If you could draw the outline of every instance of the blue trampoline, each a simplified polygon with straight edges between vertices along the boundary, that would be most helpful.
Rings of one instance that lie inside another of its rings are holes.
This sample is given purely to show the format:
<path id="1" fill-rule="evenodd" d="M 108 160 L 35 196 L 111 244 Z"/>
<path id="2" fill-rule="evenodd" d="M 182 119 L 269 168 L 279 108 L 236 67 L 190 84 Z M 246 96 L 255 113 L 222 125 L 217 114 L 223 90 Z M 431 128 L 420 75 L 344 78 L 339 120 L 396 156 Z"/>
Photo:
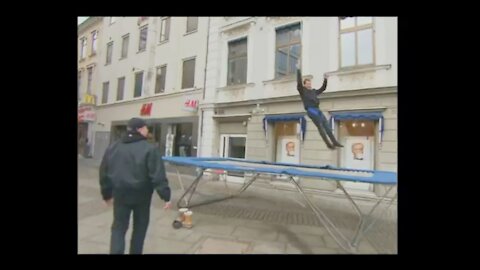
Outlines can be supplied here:
<path id="1" fill-rule="evenodd" d="M 333 167 L 328 165 L 324 166 L 316 166 L 258 161 L 230 158 L 202 157 L 204 158 L 188 157 L 163 157 L 163 160 L 173 165 L 195 167 L 199 169 L 199 174 L 190 186 L 185 190 L 181 178 L 180 174 L 177 173 L 182 188 L 186 191 L 177 202 L 178 208 L 187 207 L 191 207 L 219 201 L 235 197 L 247 189 L 259 176 L 266 175 L 279 175 L 286 176 L 287 180 L 294 184 L 318 219 L 337 243 L 341 247 L 348 252 L 355 253 L 359 242 L 368 229 L 372 227 L 376 220 L 367 222 L 383 200 L 385 200 L 390 192 L 397 184 L 397 173 L 385 171 L 367 170 L 359 170 L 344 168 Z M 306 195 L 303 189 L 299 184 L 298 177 L 318 178 L 317 179 L 336 181 L 338 186 L 353 205 L 356 213 L 359 217 L 359 222 L 353 239 L 349 239 L 337 228 L 321 209 L 316 206 Z M 192 197 L 203 174 L 208 170 L 219 170 L 225 174 L 229 172 L 241 172 L 245 173 L 245 178 L 249 178 L 237 193 L 224 198 L 192 205 L 190 203 Z M 341 181 L 348 181 L 368 183 L 387 186 L 385 193 L 379 199 L 369 212 L 368 214 L 364 214 L 344 187 Z M 388 209 L 398 197 L 396 193 L 382 213 Z M 190 193 L 189 200 L 184 197 Z M 182 199 L 186 201 L 182 206 Z"/>

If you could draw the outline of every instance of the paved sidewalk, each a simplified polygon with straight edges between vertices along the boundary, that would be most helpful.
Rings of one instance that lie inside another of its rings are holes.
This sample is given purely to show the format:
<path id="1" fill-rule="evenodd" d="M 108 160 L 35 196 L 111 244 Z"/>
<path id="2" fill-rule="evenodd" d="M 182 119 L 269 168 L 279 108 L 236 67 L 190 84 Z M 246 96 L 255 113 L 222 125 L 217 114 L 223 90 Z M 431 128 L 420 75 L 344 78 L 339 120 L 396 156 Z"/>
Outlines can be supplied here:
<path id="1" fill-rule="evenodd" d="M 162 210 L 163 203 L 155 194 L 152 204 L 151 218 L 144 249 L 144 254 L 218 254 L 222 253 L 233 254 L 345 254 L 317 219 L 310 209 L 302 206 L 301 196 L 295 192 L 273 189 L 260 183 L 250 187 L 239 197 L 221 202 L 193 207 L 193 228 L 174 229 L 171 224 L 177 215 L 176 208 L 169 211 Z M 79 159 L 78 182 L 78 254 L 107 254 L 109 250 L 110 228 L 113 215 L 112 209 L 106 206 L 101 199 L 98 183 L 98 161 L 90 159 Z M 388 214 L 386 219 L 382 219 L 360 243 L 358 250 L 359 254 L 397 254 L 396 205 Z M 344 233 L 351 237 L 357 221 L 352 207 L 343 199 L 312 194 L 311 199 L 322 208 Z M 212 181 L 201 181 L 198 188 L 198 194 L 193 195 L 192 203 L 221 197 L 226 194 L 223 183 Z M 169 174 L 170 184 L 172 188 L 174 201 L 183 194 L 177 181 L 176 174 Z M 229 184 L 228 188 L 238 191 L 239 185 Z M 185 184 L 192 181 L 192 177 L 184 176 Z M 362 207 L 369 207 L 370 203 L 360 203 Z M 126 239 L 130 239 L 131 229 L 128 230 Z M 130 241 L 126 241 L 127 251 Z"/>

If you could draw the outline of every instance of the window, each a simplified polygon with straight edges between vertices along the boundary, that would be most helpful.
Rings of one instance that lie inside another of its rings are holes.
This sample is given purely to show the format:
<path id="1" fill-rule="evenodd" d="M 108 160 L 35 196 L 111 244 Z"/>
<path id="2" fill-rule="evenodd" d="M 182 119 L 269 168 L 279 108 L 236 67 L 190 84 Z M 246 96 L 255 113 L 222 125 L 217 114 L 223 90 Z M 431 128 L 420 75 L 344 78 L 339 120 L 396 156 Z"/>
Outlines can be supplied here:
<path id="1" fill-rule="evenodd" d="M 277 29 L 276 32 L 276 54 L 275 77 L 277 78 L 294 73 L 295 73 L 296 69 L 296 65 L 297 61 L 301 58 L 301 45 L 300 30 L 301 32 L 300 24 L 293 25 Z"/>
<path id="2" fill-rule="evenodd" d="M 122 37 L 122 46 L 121 59 L 126 58 L 128 55 L 129 36 L 130 35 L 125 35 L 127 36 Z"/>
<path id="3" fill-rule="evenodd" d="M 230 158 L 238 158 L 245 159 L 246 145 L 246 135 L 226 135 L 222 134 L 221 136 L 221 140 L 220 151 L 221 157 Z"/>
<path id="4" fill-rule="evenodd" d="M 102 104 L 104 104 L 108 102 L 108 94 L 109 86 L 109 82 L 105 82 L 103 83 L 102 96 Z"/>
<path id="5" fill-rule="evenodd" d="M 92 55 L 96 53 L 97 49 L 97 43 L 98 31 L 94 31 L 93 33 L 92 31 Z"/>
<path id="6" fill-rule="evenodd" d="M 110 24 L 111 24 L 115 23 L 116 19 L 116 17 L 110 17 Z"/>
<path id="7" fill-rule="evenodd" d="M 82 59 L 86 58 L 87 41 L 87 39 L 86 38 L 83 38 L 79 41 L 81 42 L 80 59 Z"/>
<path id="8" fill-rule="evenodd" d="M 187 17 L 187 28 L 186 32 L 188 33 L 197 30 L 198 24 L 198 17 Z"/>
<path id="9" fill-rule="evenodd" d="M 183 61 L 183 70 L 182 85 L 182 89 L 188 88 L 192 88 L 194 87 L 195 67 L 195 58 L 192 59 Z"/>
<path id="10" fill-rule="evenodd" d="M 93 67 L 88 67 L 88 74 L 87 89 L 87 93 L 90 94 L 91 94 L 92 77 L 93 75 Z"/>
<path id="11" fill-rule="evenodd" d="M 235 41 L 229 42 L 228 47 L 228 70 L 227 85 L 241 84 L 246 83 L 247 71 L 247 38 L 246 38 Z"/>
<path id="12" fill-rule="evenodd" d="M 117 96 L 116 100 L 118 101 L 123 100 L 124 96 L 125 78 L 126 77 L 120 77 L 122 78 L 118 78 L 117 91 Z"/>
<path id="13" fill-rule="evenodd" d="M 155 89 L 155 93 L 159 93 L 164 92 L 165 88 L 166 72 L 166 64 L 165 66 L 159 67 L 157 67 L 156 80 Z"/>
<path id="14" fill-rule="evenodd" d="M 339 20 L 340 34 L 340 68 L 374 64 L 373 37 L 373 17 L 347 17 Z"/>
<path id="15" fill-rule="evenodd" d="M 139 49 L 139 51 L 144 51 L 146 50 L 147 40 L 148 27 L 145 27 L 140 29 Z"/>
<path id="16" fill-rule="evenodd" d="M 170 24 L 170 17 L 169 17 L 161 19 L 161 23 L 160 42 L 166 41 L 169 40 Z"/>
<path id="17" fill-rule="evenodd" d="M 106 65 L 111 64 L 112 60 L 113 48 L 113 42 L 111 42 L 107 44 L 107 50 L 106 61 Z"/>
<path id="18" fill-rule="evenodd" d="M 142 95 L 143 77 L 143 70 L 142 72 L 136 73 L 135 76 L 134 97 L 140 97 Z"/>

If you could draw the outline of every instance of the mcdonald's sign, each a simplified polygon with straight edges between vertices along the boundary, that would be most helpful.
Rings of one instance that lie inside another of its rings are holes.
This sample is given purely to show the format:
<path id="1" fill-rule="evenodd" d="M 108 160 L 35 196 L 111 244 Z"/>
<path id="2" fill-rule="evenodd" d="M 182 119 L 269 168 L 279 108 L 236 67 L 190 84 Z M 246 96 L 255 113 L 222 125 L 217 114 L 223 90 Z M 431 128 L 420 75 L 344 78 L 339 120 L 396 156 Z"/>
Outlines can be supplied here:
<path id="1" fill-rule="evenodd" d="M 83 104 L 96 105 L 96 97 L 97 96 L 93 95 L 87 93 L 83 95 L 85 96 L 84 97 L 82 101 Z"/>

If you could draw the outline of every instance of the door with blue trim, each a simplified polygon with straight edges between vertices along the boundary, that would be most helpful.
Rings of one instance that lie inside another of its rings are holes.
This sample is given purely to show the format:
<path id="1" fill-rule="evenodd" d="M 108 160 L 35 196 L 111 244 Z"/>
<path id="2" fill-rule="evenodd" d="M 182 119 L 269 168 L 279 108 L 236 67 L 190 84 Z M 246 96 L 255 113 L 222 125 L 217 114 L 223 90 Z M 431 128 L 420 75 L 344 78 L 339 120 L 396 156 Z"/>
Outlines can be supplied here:
<path id="1" fill-rule="evenodd" d="M 299 129 L 300 127 L 298 121 L 289 121 L 287 122 L 276 122 L 275 125 L 276 154 L 276 162 L 287 163 L 300 164 L 300 150 Z"/>
<path id="2" fill-rule="evenodd" d="M 344 146 L 340 151 L 340 166 L 346 168 L 352 169 L 375 170 L 375 152 L 376 136 L 375 129 L 376 121 L 370 120 L 346 120 L 344 121 L 340 121 L 339 129 L 340 141 Z M 346 181 L 342 182 L 345 188 L 354 192 L 373 192 L 373 185 L 368 183 L 363 183 Z"/>

